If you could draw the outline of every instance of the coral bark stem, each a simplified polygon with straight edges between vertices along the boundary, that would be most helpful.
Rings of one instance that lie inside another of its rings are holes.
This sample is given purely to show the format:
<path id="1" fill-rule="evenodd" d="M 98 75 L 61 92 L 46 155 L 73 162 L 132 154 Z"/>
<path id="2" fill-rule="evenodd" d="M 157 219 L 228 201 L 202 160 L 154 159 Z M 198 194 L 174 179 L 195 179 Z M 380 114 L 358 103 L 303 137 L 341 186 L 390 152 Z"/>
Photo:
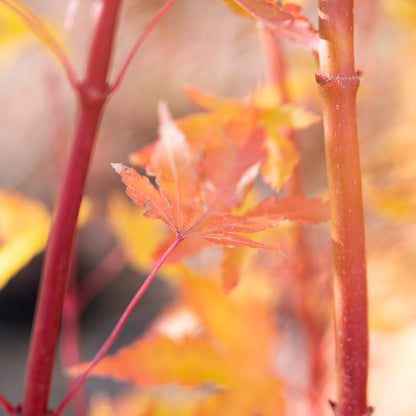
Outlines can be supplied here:
<path id="1" fill-rule="evenodd" d="M 363 416 L 367 413 L 368 334 L 367 311 L 367 289 L 364 228 L 361 179 L 356 114 L 356 96 L 359 84 L 359 77 L 356 73 L 354 59 L 354 47 L 353 0 L 319 0 L 319 23 L 320 45 L 319 51 L 320 73 L 317 77 L 322 101 L 331 216 L 331 230 L 333 253 L 334 290 L 337 372 L 337 395 L 335 407 L 335 416 Z"/>

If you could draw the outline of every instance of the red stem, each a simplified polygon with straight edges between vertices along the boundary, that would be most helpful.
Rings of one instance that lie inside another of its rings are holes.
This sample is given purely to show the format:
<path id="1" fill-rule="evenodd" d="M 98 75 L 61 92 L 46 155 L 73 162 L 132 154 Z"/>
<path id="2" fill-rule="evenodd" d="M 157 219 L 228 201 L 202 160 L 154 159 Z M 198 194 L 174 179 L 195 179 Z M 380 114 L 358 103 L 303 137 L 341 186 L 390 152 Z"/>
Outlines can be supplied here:
<path id="1" fill-rule="evenodd" d="M 123 65 L 115 79 L 111 87 L 112 92 L 116 90 L 120 85 L 131 62 L 137 52 L 145 40 L 157 24 L 169 9 L 175 4 L 177 0 L 168 0 L 157 13 L 146 27 L 139 38 L 136 42 L 126 59 Z"/>
<path id="2" fill-rule="evenodd" d="M 64 303 L 60 341 L 60 355 L 62 368 L 66 369 L 80 363 L 79 335 L 79 329 L 78 320 L 84 309 L 97 294 L 112 281 L 115 276 L 119 274 L 126 264 L 126 260 L 123 247 L 119 244 L 109 252 L 102 260 L 88 275 L 84 277 L 80 284 L 76 285 L 73 272 L 70 276 L 69 288 L 64 299 Z M 73 398 L 71 405 L 74 416 L 82 416 L 87 414 L 87 401 L 85 392 L 81 391 Z M 73 376 L 66 374 L 66 380 L 69 390 L 76 380 Z"/>
<path id="3" fill-rule="evenodd" d="M 80 363 L 79 334 L 79 329 L 78 320 L 83 311 L 93 298 L 119 274 L 126 264 L 126 260 L 123 247 L 120 244 L 110 251 L 94 269 L 77 285 L 71 280 L 69 286 L 64 302 L 60 342 L 60 356 L 63 369 L 66 369 Z M 81 391 L 72 400 L 72 411 L 75 416 L 87 415 L 87 401 L 85 392 Z M 73 376 L 66 374 L 66 380 L 69 390 L 76 380 Z"/>
<path id="4" fill-rule="evenodd" d="M 5 412 L 7 414 L 11 416 L 14 415 L 15 411 L 15 409 L 1 393 L 0 394 L 0 406 Z"/>
<path id="5" fill-rule="evenodd" d="M 148 276 L 128 305 L 111 333 L 107 339 L 88 366 L 84 373 L 80 377 L 57 408 L 53 415 L 55 416 L 59 416 L 72 398 L 82 386 L 93 369 L 107 352 L 120 332 L 127 319 L 142 296 L 167 258 L 178 245 L 184 237 L 178 236 L 177 237 L 164 253 L 159 259 L 151 273 Z"/>
<path id="6" fill-rule="evenodd" d="M 80 363 L 79 340 L 79 324 L 78 319 L 79 315 L 77 294 L 74 290 L 65 295 L 62 320 L 62 324 L 60 340 L 60 354 L 61 364 L 63 368 L 68 368 Z M 81 392 L 84 394 L 79 394 L 72 402 L 72 412 L 74 416 L 83 416 L 87 415 L 87 400 L 85 392 Z M 65 374 L 65 380 L 68 390 L 72 385 L 74 379 L 71 375 Z"/>
<path id="7" fill-rule="evenodd" d="M 71 289 L 70 294 L 72 291 L 76 292 L 78 308 L 78 313 L 81 314 L 95 296 L 103 290 L 123 269 L 127 265 L 127 260 L 125 254 L 125 250 L 121 244 L 113 248 L 89 274 L 83 278 L 81 282 Z"/>
<path id="8" fill-rule="evenodd" d="M 106 82 L 120 2 L 120 0 L 101 0 L 96 18 L 85 81 L 79 89 L 81 105 L 69 162 L 66 169 L 58 200 L 55 220 L 49 237 L 39 291 L 29 353 L 23 400 L 23 416 L 43 416 L 47 410 L 50 385 L 62 309 L 75 237 L 78 214 L 89 164 L 102 109 L 108 95 L 108 88 Z"/>
<path id="9" fill-rule="evenodd" d="M 333 251 L 334 293 L 337 367 L 337 397 L 335 412 L 336 416 L 362 416 L 368 413 L 367 402 L 368 343 L 366 261 L 360 166 L 356 114 L 356 98 L 359 82 L 354 63 L 353 23 L 353 0 L 319 0 L 320 66 L 321 73 L 317 78 L 322 99 L 331 217 L 331 228 Z"/>

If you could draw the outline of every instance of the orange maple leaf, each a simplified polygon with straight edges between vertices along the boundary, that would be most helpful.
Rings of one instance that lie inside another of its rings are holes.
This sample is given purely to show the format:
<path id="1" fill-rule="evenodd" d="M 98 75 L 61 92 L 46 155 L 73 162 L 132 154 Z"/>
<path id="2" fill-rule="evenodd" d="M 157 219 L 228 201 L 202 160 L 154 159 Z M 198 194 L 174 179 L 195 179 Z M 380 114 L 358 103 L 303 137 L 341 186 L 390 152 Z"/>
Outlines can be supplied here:
<path id="1" fill-rule="evenodd" d="M 249 211 L 240 215 L 232 214 L 231 210 L 240 205 L 257 175 L 266 155 L 263 130 L 257 127 L 257 112 L 255 108 L 247 114 L 242 115 L 226 125 L 220 138 L 216 137 L 207 144 L 202 152 L 197 152 L 191 147 L 182 131 L 178 129 L 171 117 L 165 104 L 160 104 L 159 109 L 160 124 L 159 133 L 160 137 L 154 146 L 136 154 L 136 161 L 144 161 L 147 175 L 155 177 L 155 185 L 148 178 L 121 164 L 112 164 L 127 188 L 126 192 L 134 203 L 146 209 L 145 217 L 162 220 L 181 240 L 190 238 L 202 239 L 212 244 L 223 246 L 248 246 L 256 248 L 274 249 L 272 247 L 252 240 L 240 234 L 259 232 L 275 226 L 279 221 L 286 220 L 301 223 L 322 221 L 328 217 L 328 205 L 317 199 L 308 200 L 301 195 L 279 200 L 274 196 L 268 198 Z"/>
<path id="2" fill-rule="evenodd" d="M 163 386 L 175 384 L 182 388 L 195 389 L 203 392 L 196 414 L 200 416 L 227 415 L 250 416 L 257 414 L 264 416 L 270 416 L 282 413 L 284 382 L 277 373 L 275 359 L 277 339 L 272 315 L 265 305 L 245 299 L 235 299 L 226 295 L 219 284 L 211 279 L 199 278 L 189 275 L 179 279 L 179 292 L 188 311 L 194 315 L 199 329 L 192 335 L 174 338 L 157 331 L 157 327 L 150 332 L 147 337 L 119 350 L 115 355 L 104 358 L 93 371 L 92 375 L 106 377 L 140 386 Z M 85 364 L 72 368 L 71 372 L 81 372 Z M 165 316 L 172 319 L 172 310 L 167 310 Z"/>
<path id="3" fill-rule="evenodd" d="M 216 136 L 221 137 L 220 133 L 226 124 L 254 111 L 258 114 L 257 121 L 257 127 L 263 130 L 265 135 L 264 145 L 267 150 L 267 156 L 261 168 L 262 179 L 277 192 L 291 176 L 295 167 L 299 161 L 299 156 L 292 142 L 281 134 L 282 127 L 290 127 L 294 129 L 303 129 L 320 120 L 317 115 L 291 103 L 281 104 L 278 90 L 273 87 L 265 87 L 258 89 L 254 94 L 239 99 L 218 97 L 188 85 L 185 91 L 190 100 L 207 112 L 192 115 L 176 121 L 177 125 L 184 133 L 193 146 L 200 148 L 204 142 L 201 138 L 202 130 L 209 141 Z M 134 154 L 131 161 L 135 162 Z"/>
<path id="4" fill-rule="evenodd" d="M 185 134 L 187 140 L 195 150 L 204 153 L 206 149 L 222 142 L 224 129 L 237 129 L 248 119 L 256 122 L 256 126 L 247 124 L 247 128 L 257 128 L 262 130 L 265 135 L 264 146 L 268 152 L 261 168 L 263 180 L 277 192 L 291 176 L 295 167 L 299 161 L 299 156 L 292 142 L 281 134 L 281 127 L 290 127 L 294 129 L 302 129 L 315 123 L 320 119 L 317 115 L 291 103 L 281 104 L 278 90 L 273 87 L 264 87 L 256 90 L 254 94 L 238 99 L 225 97 L 219 97 L 200 90 L 192 86 L 186 86 L 185 91 L 190 100 L 206 112 L 191 115 L 175 121 L 180 130 Z M 144 149 L 130 156 L 131 163 L 143 166 L 149 165 L 154 146 L 152 143 Z M 256 118 L 252 117 L 255 112 Z"/>

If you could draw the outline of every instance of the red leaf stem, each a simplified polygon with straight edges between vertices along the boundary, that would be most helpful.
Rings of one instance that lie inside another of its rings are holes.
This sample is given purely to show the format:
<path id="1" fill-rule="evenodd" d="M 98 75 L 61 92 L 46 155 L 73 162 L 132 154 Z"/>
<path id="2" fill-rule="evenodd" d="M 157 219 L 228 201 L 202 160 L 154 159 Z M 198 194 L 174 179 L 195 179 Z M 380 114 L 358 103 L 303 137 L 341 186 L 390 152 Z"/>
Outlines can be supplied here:
<path id="1" fill-rule="evenodd" d="M 60 359 L 62 368 L 68 368 L 79 363 L 80 362 L 79 335 L 79 314 L 77 294 L 75 291 L 70 291 L 65 297 L 62 318 L 62 323 L 60 341 Z M 72 414 L 75 416 L 86 416 L 88 412 L 87 398 L 84 390 L 71 402 Z M 65 374 L 65 382 L 68 389 L 72 386 L 74 379 L 71 375 Z"/>
<path id="2" fill-rule="evenodd" d="M 88 275 L 84 277 L 80 283 L 71 290 L 77 293 L 78 314 L 81 314 L 95 296 L 105 287 L 123 270 L 127 263 L 127 260 L 125 254 L 125 249 L 120 245 L 115 246 L 102 260 Z"/>
<path id="3" fill-rule="evenodd" d="M 47 410 L 52 371 L 64 297 L 67 284 L 69 266 L 71 262 L 79 209 L 96 134 L 105 101 L 108 95 L 108 88 L 106 82 L 118 12 L 121 0 L 101 0 L 94 24 L 94 33 L 91 45 L 85 81 L 79 88 L 81 108 L 79 114 L 69 161 L 65 173 L 58 200 L 55 219 L 49 238 L 40 285 L 29 353 L 23 400 L 23 416 L 43 416 Z"/>
<path id="4" fill-rule="evenodd" d="M 157 24 L 170 8 L 175 4 L 177 0 L 168 0 L 157 13 L 146 27 L 134 45 L 127 57 L 123 65 L 115 79 L 111 87 L 112 92 L 118 88 L 122 81 L 129 66 L 135 55 L 145 40 L 152 31 Z"/>
<path id="5" fill-rule="evenodd" d="M 0 407 L 4 410 L 6 414 L 11 416 L 14 415 L 15 411 L 15 409 L 1 393 L 0 394 Z"/>
<path id="6" fill-rule="evenodd" d="M 69 284 L 70 288 L 65 296 L 60 341 L 60 355 L 62 368 L 69 368 L 80 363 L 79 325 L 78 321 L 84 309 L 97 294 L 112 281 L 115 276 L 119 274 L 126 264 L 126 260 L 123 247 L 118 245 L 112 249 L 88 275 L 84 277 L 79 284 L 75 284 L 72 272 Z M 85 392 L 81 390 L 73 399 L 71 405 L 74 416 L 82 416 L 87 414 L 87 400 Z M 66 374 L 66 382 L 69 390 L 76 379 L 73 376 Z"/>
<path id="7" fill-rule="evenodd" d="M 105 342 L 89 364 L 88 367 L 71 389 L 63 400 L 59 405 L 54 413 L 54 416 L 59 416 L 72 398 L 82 386 L 90 373 L 107 352 L 115 340 L 132 311 L 148 287 L 163 264 L 171 253 L 179 244 L 182 240 L 182 237 L 178 236 L 177 237 L 161 257 L 160 257 L 155 266 L 126 308 L 113 330 Z"/>

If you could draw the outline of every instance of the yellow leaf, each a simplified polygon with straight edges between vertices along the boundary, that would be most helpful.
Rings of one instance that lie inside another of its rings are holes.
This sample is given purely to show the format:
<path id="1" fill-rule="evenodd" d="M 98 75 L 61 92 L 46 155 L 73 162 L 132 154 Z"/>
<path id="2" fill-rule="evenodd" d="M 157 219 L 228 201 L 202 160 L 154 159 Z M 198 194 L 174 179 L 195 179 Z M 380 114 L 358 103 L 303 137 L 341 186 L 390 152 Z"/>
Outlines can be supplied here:
<path id="1" fill-rule="evenodd" d="M 369 320 L 371 328 L 381 331 L 397 331 L 404 327 L 415 324 L 416 312 L 414 305 L 414 295 L 416 288 L 416 282 L 414 278 L 414 271 L 416 267 L 416 258 L 413 253 L 416 242 L 416 226 L 408 224 L 392 227 L 391 223 L 387 223 L 384 229 L 375 235 L 369 234 L 368 239 L 368 270 L 371 308 Z"/>
<path id="2" fill-rule="evenodd" d="M 130 203 L 123 195 L 117 194 L 113 194 L 109 200 L 108 208 L 110 223 L 116 235 L 123 244 L 133 267 L 142 272 L 146 272 L 152 268 L 154 264 L 154 256 L 155 251 L 165 239 L 168 233 L 166 227 L 158 221 L 150 221 L 142 215 L 144 210 Z"/>
<path id="3" fill-rule="evenodd" d="M 271 187 L 277 190 L 281 188 L 284 183 L 291 177 L 294 168 L 299 161 L 299 157 L 292 143 L 288 140 L 276 134 L 273 136 L 268 136 L 266 140 L 265 145 L 268 151 L 268 155 L 266 161 L 261 168 L 261 172 L 264 179 Z"/>
<path id="4" fill-rule="evenodd" d="M 222 0 L 228 7 L 236 13 L 244 17 L 251 17 L 251 15 L 238 5 L 233 1 L 235 0 Z"/>
<path id="5" fill-rule="evenodd" d="M 246 247 L 231 248 L 225 247 L 223 248 L 224 256 L 222 266 L 222 280 L 223 286 L 226 291 L 229 291 L 233 289 L 238 285 L 241 273 L 244 268 L 252 255 L 254 254 L 254 251 Z"/>
<path id="6" fill-rule="evenodd" d="M 262 176 L 268 184 L 278 191 L 290 177 L 294 168 L 299 161 L 299 157 L 292 142 L 285 138 L 283 128 L 303 129 L 319 121 L 320 117 L 314 113 L 292 103 L 281 104 L 278 90 L 271 85 L 257 90 L 251 95 L 238 99 L 217 97 L 199 90 L 194 87 L 187 87 L 186 92 L 191 101 L 207 111 L 206 113 L 193 115 L 178 121 L 179 125 L 191 142 L 197 141 L 196 137 L 201 138 L 199 133 L 202 129 L 209 135 L 210 139 L 216 134 L 221 138 L 219 132 L 226 122 L 230 122 L 240 114 L 247 112 L 258 115 L 258 127 L 262 129 L 266 135 L 265 145 L 268 151 L 267 158 L 261 169 Z"/>
<path id="7" fill-rule="evenodd" d="M 289 103 L 281 104 L 279 92 L 275 86 L 266 86 L 257 90 L 253 95 L 253 104 L 261 110 L 261 120 L 269 129 L 274 127 L 283 125 L 292 127 L 294 129 L 302 129 L 318 122 L 320 118 L 317 114 L 293 103 Z"/>
<path id="8" fill-rule="evenodd" d="M 222 0 L 227 6 L 237 14 L 242 16 L 245 17 L 252 17 L 252 15 L 250 14 L 240 6 L 233 0 Z M 284 5 L 286 3 L 301 5 L 305 4 L 305 3 L 310 0 L 292 0 L 288 2 L 287 1 L 271 0 L 262 0 L 265 2 L 263 3 L 272 4 L 276 4 L 276 5 L 280 3 Z"/>
<path id="9" fill-rule="evenodd" d="M 416 27 L 416 2 L 413 0 L 397 0 L 393 1 L 387 0 L 382 0 L 382 6 L 389 15 L 401 22 L 406 23 L 415 27 Z"/>
<path id="10" fill-rule="evenodd" d="M 16 51 L 16 44 L 27 40 L 26 34 L 32 32 L 56 57 L 60 61 L 71 81 L 74 82 L 77 78 L 67 55 L 66 49 L 63 45 L 63 32 L 54 27 L 53 29 L 49 27 L 20 2 L 16 0 L 1 0 L 0 5 L 0 52 L 5 56 Z"/>
<path id="11" fill-rule="evenodd" d="M 82 200 L 79 213 L 78 222 L 77 226 L 79 227 L 85 225 L 90 219 L 92 214 L 93 208 L 93 204 L 91 200 L 91 199 L 86 196 L 84 196 Z"/>
<path id="12" fill-rule="evenodd" d="M 385 215 L 393 219 L 409 222 L 416 222 L 416 198 L 412 186 L 414 189 L 414 182 L 406 184 L 401 184 L 392 189 L 384 190 L 375 190 L 372 196 L 372 201 L 379 210 Z"/>
<path id="13" fill-rule="evenodd" d="M 15 192 L 0 192 L 0 289 L 13 277 L 16 272 L 29 262 L 31 258 L 42 251 L 46 243 L 50 225 L 51 217 L 46 207 L 39 202 L 24 197 Z"/>
<path id="14" fill-rule="evenodd" d="M 48 210 L 41 202 L 27 198 L 15 192 L 0 192 L 0 289 L 23 267 L 36 255 L 43 251 L 46 245 L 51 222 L 51 216 Z M 91 201 L 86 197 L 84 197 L 81 205 L 78 226 L 85 225 L 89 219 L 91 211 Z"/>
<path id="15" fill-rule="evenodd" d="M 19 44 L 24 39 L 27 32 L 27 27 L 25 23 L 14 13 L 7 7 L 4 4 L 0 3 L 0 59 L 5 60 L 15 53 L 18 48 Z"/>

